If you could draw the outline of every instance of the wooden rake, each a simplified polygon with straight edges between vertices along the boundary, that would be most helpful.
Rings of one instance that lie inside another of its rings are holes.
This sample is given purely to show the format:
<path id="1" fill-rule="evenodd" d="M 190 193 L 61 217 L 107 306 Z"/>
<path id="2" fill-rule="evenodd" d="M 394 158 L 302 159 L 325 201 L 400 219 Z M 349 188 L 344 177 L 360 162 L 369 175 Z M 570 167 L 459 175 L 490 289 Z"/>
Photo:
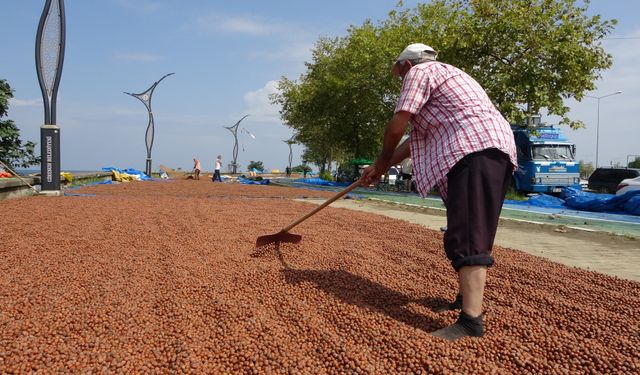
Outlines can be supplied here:
<path id="1" fill-rule="evenodd" d="M 360 185 L 361 181 L 358 180 L 347 187 L 320 205 L 310 212 L 290 224 L 277 233 L 258 237 L 256 241 L 256 248 L 263 247 L 275 243 L 299 243 L 303 239 L 301 235 L 289 233 L 290 230 L 315 214 L 330 204 L 339 199 Z"/>

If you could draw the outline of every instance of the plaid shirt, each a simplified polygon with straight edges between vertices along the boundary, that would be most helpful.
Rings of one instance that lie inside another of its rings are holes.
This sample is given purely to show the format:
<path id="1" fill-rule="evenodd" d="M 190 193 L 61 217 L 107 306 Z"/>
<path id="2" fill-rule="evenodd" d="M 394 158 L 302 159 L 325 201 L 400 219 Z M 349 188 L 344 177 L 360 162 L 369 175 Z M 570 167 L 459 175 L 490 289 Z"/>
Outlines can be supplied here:
<path id="1" fill-rule="evenodd" d="M 508 155 L 515 170 L 517 163 L 516 148 L 512 131 L 508 123 L 495 107 L 481 86 L 472 78 L 458 68 L 439 62 L 428 62 L 414 66 L 405 76 L 395 112 L 406 111 L 412 114 L 411 119 L 410 147 L 414 174 L 420 195 L 424 197 L 433 186 L 437 185 L 442 198 L 446 203 L 447 191 L 447 174 L 460 159 L 469 154 L 491 148 L 496 148 Z"/>

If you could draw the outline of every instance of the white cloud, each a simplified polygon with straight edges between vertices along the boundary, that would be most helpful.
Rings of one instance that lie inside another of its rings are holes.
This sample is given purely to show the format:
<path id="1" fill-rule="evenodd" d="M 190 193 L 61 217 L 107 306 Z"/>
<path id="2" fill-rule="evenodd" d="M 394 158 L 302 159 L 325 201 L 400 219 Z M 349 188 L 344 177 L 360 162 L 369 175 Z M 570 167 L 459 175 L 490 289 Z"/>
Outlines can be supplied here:
<path id="1" fill-rule="evenodd" d="M 11 98 L 9 101 L 10 106 L 23 107 L 30 107 L 42 105 L 42 99 L 23 99 Z"/>
<path id="2" fill-rule="evenodd" d="M 278 29 L 277 25 L 273 25 L 261 22 L 257 20 L 246 17 L 232 17 L 220 19 L 218 26 L 222 30 L 234 33 L 239 33 L 255 35 L 260 35 L 271 34 L 277 31 Z"/>
<path id="3" fill-rule="evenodd" d="M 208 36 L 216 36 L 222 34 L 246 35 L 257 37 L 269 37 L 268 46 L 257 46 L 245 52 L 250 59 L 259 60 L 282 60 L 295 62 L 301 65 L 294 70 L 303 68 L 302 62 L 310 59 L 313 46 L 317 35 L 307 27 L 291 23 L 268 19 L 259 18 L 251 15 L 234 15 L 219 13 L 208 13 L 195 18 L 182 29 Z"/>
<path id="4" fill-rule="evenodd" d="M 279 106 L 271 104 L 269 96 L 278 92 L 277 81 L 269 81 L 261 88 L 244 94 L 243 98 L 246 108 L 246 113 L 249 113 L 254 121 L 269 122 L 275 122 L 280 123 Z"/>
<path id="5" fill-rule="evenodd" d="M 194 23 L 195 29 L 200 32 L 206 34 L 215 34 L 221 32 L 240 34 L 245 34 L 257 36 L 270 36 L 276 34 L 287 35 L 291 33 L 295 33 L 300 31 L 288 25 L 274 21 L 263 20 L 252 16 L 236 15 L 237 16 L 218 13 L 211 13 L 197 17 Z"/>
<path id="6" fill-rule="evenodd" d="M 254 51 L 249 54 L 249 57 L 255 59 L 280 60 L 289 60 L 298 62 L 309 61 L 312 55 L 311 51 L 312 51 L 314 44 L 313 42 L 294 42 L 285 45 L 284 47 L 277 50 L 261 51 Z"/>
<path id="7" fill-rule="evenodd" d="M 151 54 L 142 52 L 115 52 L 114 57 L 115 59 L 120 60 L 140 62 L 154 62 L 159 61 L 163 59 L 163 57 L 156 55 Z"/>

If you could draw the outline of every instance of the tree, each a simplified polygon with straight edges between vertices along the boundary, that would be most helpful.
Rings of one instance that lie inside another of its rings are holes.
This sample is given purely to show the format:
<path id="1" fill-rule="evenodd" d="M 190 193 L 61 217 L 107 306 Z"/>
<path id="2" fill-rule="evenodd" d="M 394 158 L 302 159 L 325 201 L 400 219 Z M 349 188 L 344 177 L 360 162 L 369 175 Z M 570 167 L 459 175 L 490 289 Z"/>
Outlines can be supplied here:
<path id="1" fill-rule="evenodd" d="M 247 167 L 247 170 L 251 170 L 255 169 L 261 172 L 265 171 L 264 170 L 263 162 L 261 161 L 250 161 Z"/>
<path id="2" fill-rule="evenodd" d="M 511 123 L 522 123 L 545 108 L 548 114 L 561 116 L 561 123 L 576 128 L 584 126 L 580 121 L 571 120 L 567 115 L 569 108 L 564 105 L 564 99 L 571 98 L 581 100 L 586 92 L 593 90 L 601 71 L 612 66 L 612 57 L 602 49 L 601 42 L 617 24 L 616 20 L 602 20 L 599 15 L 591 17 L 586 15 L 590 0 L 581 1 L 582 6 L 576 6 L 577 0 L 437 0 L 428 4 L 420 4 L 413 10 L 397 13 L 387 26 L 400 28 L 417 39 L 427 41 L 439 52 L 439 59 L 463 69 L 480 83 L 503 114 Z M 439 15 L 444 24 L 432 21 L 434 12 Z"/>
<path id="3" fill-rule="evenodd" d="M 272 102 L 281 105 L 281 116 L 285 123 L 296 131 L 296 141 L 305 145 L 308 159 L 319 165 L 320 170 L 331 169 L 329 162 L 333 160 L 342 161 L 355 157 L 373 157 L 379 150 L 384 126 L 393 112 L 394 103 L 387 94 L 389 90 L 379 82 L 386 82 L 397 91 L 398 83 L 391 80 L 389 73 L 389 59 L 380 59 L 378 54 L 380 45 L 378 33 L 372 23 L 366 23 L 360 28 L 350 28 L 348 37 L 331 39 L 323 38 L 316 43 L 312 56 L 313 61 L 307 64 L 307 71 L 296 82 L 283 77 L 279 83 L 279 93 L 272 97 Z M 386 92 L 380 92 L 381 88 L 385 88 Z"/>
<path id="4" fill-rule="evenodd" d="M 628 163 L 628 167 L 631 168 L 636 168 L 640 169 L 640 156 L 638 157 L 637 157 L 632 161 Z"/>
<path id="5" fill-rule="evenodd" d="M 343 38 L 321 38 L 315 45 L 305 73 L 297 81 L 283 77 L 279 82 L 279 93 L 272 96 L 272 102 L 281 105 L 281 118 L 297 132 L 296 141 L 304 145 L 313 159 L 323 165 L 329 160 L 343 161 L 356 157 L 374 158 L 380 149 L 383 129 L 393 112 L 400 85 L 390 74 L 391 65 L 399 52 L 410 42 L 425 42 L 439 51 L 439 59 L 465 70 L 483 86 L 498 108 L 511 123 L 522 123 L 544 110 L 550 115 L 559 115 L 562 123 L 575 128 L 583 126 L 581 122 L 570 119 L 563 99 L 571 98 L 582 99 L 585 92 L 593 90 L 601 71 L 610 67 L 613 59 L 602 49 L 601 42 L 611 31 L 617 21 L 585 16 L 589 0 L 582 1 L 583 6 L 576 6 L 577 0 L 435 0 L 410 9 L 398 8 L 390 12 L 388 18 L 378 23 L 366 21 L 360 26 L 351 26 Z"/>
<path id="6" fill-rule="evenodd" d="M 594 171 L 594 167 L 592 162 L 587 163 L 581 160 L 579 162 L 579 169 L 580 177 L 585 179 L 589 177 L 593 172 Z"/>
<path id="7" fill-rule="evenodd" d="M 292 167 L 292 172 L 301 173 L 308 173 L 312 171 L 311 167 L 306 164 L 300 164 L 300 165 Z"/>
<path id="8" fill-rule="evenodd" d="M 30 141 L 24 142 L 20 139 L 20 132 L 18 128 L 12 120 L 1 120 L 6 116 L 8 111 L 9 101 L 13 96 L 13 91 L 8 83 L 4 80 L 0 80 L 0 161 L 13 168 L 27 168 L 32 165 L 40 163 L 40 157 L 36 157 L 34 152 L 36 144 Z"/>
<path id="9" fill-rule="evenodd" d="M 585 126 L 579 121 L 571 120 L 567 115 L 569 108 L 564 105 L 564 99 L 571 97 L 581 100 L 586 92 L 593 90 L 602 70 L 607 69 L 612 65 L 612 57 L 601 47 L 601 40 L 609 34 L 617 20 L 601 21 L 601 16 L 587 17 L 586 12 L 590 0 L 584 1 L 583 7 L 575 6 L 576 0 L 494 0 L 490 2 L 468 1 L 472 9 L 467 18 L 469 24 L 465 36 L 475 35 L 474 47 L 466 50 L 469 54 L 466 67 L 478 66 L 470 72 L 478 77 L 505 115 L 515 122 L 525 120 L 545 109 L 549 114 L 561 116 L 561 123 L 576 128 Z M 476 63 L 478 54 L 483 57 Z M 480 34 L 483 39 L 477 39 Z"/>

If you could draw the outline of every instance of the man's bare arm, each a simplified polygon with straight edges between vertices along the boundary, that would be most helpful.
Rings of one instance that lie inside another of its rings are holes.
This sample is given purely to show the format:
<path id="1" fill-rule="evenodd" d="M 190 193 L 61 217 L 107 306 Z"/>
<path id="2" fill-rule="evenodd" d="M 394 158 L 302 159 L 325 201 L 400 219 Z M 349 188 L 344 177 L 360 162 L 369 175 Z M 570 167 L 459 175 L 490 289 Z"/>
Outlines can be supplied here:
<path id="1" fill-rule="evenodd" d="M 409 139 L 407 139 L 397 147 L 390 161 L 390 165 L 395 165 L 410 157 L 410 144 Z"/>
<path id="2" fill-rule="evenodd" d="M 366 186 L 379 180 L 381 175 L 387 172 L 390 166 L 403 160 L 410 155 L 409 141 L 405 141 L 400 147 L 397 147 L 400 140 L 404 134 L 411 116 L 411 112 L 401 111 L 394 115 L 387 125 L 384 136 L 383 145 L 383 150 L 373 165 L 365 169 L 361 178 L 362 185 Z"/>
<path id="3" fill-rule="evenodd" d="M 406 129 L 411 116 L 411 113 L 405 111 L 401 111 L 394 114 L 394 115 L 387 125 L 385 131 L 383 143 L 383 149 L 376 162 L 381 164 L 391 165 L 392 159 L 396 150 L 396 148 Z"/>

